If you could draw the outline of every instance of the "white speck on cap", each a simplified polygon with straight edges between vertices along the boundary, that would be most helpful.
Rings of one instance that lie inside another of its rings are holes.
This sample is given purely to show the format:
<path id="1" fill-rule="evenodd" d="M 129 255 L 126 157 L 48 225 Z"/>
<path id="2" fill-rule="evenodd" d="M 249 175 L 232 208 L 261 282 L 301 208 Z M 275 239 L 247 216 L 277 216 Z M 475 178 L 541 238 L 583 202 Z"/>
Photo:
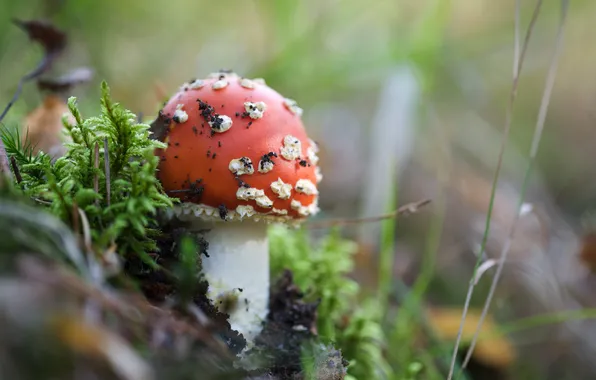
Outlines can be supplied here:
<path id="1" fill-rule="evenodd" d="M 284 105 L 289 111 L 295 115 L 300 116 L 302 116 L 303 112 L 302 108 L 300 108 L 295 100 L 289 98 L 285 98 L 284 101 Z"/>
<path id="2" fill-rule="evenodd" d="M 274 163 L 271 161 L 270 160 L 266 161 L 260 160 L 258 170 L 259 172 L 264 174 L 269 172 L 269 171 L 273 170 L 274 166 Z"/>
<path id="3" fill-rule="evenodd" d="M 307 216 L 309 215 L 308 210 L 308 208 L 302 205 L 300 201 L 296 200 L 292 200 L 291 203 L 291 208 L 297 211 L 299 215 L 303 216 Z"/>
<path id="4" fill-rule="evenodd" d="M 224 88 L 228 86 L 229 84 L 229 82 L 225 79 L 220 79 L 213 83 L 212 88 L 215 90 L 219 90 Z"/>
<path id="5" fill-rule="evenodd" d="M 257 197 L 256 200 L 257 205 L 264 208 L 271 208 L 273 204 L 273 201 L 268 197 L 264 195 L 263 196 Z"/>
<path id="6" fill-rule="evenodd" d="M 238 205 L 235 210 L 229 209 L 225 220 L 231 221 L 249 219 L 256 221 L 262 220 L 267 223 L 283 223 L 297 226 L 299 222 L 296 221 L 295 217 L 288 215 L 288 210 L 272 208 L 265 213 L 257 212 L 252 205 Z M 191 202 L 185 202 L 174 207 L 175 214 L 183 220 L 193 220 L 197 217 L 206 220 L 220 220 L 219 212 L 219 208 L 201 204 L 195 204 Z"/>
<path id="7" fill-rule="evenodd" d="M 178 104 L 175 111 L 172 119 L 177 123 L 183 123 L 187 121 L 188 119 L 188 114 L 182 109 L 184 105 L 182 104 Z"/>
<path id="8" fill-rule="evenodd" d="M 243 87 L 249 89 L 253 89 L 256 87 L 256 83 L 254 81 L 247 78 L 242 78 L 239 80 L 239 84 Z"/>
<path id="9" fill-rule="evenodd" d="M 308 195 L 314 195 L 318 194 L 318 191 L 316 185 L 309 180 L 307 179 L 299 179 L 296 184 L 295 186 L 295 190 L 300 193 L 302 193 Z"/>
<path id="10" fill-rule="evenodd" d="M 290 161 L 294 160 L 299 158 L 301 153 L 301 144 L 300 140 L 293 136 L 289 135 L 284 136 L 283 145 L 280 149 L 280 153 L 283 158 Z"/>
<path id="11" fill-rule="evenodd" d="M 199 79 L 195 79 L 195 80 L 188 84 L 188 89 L 194 90 L 197 89 L 204 87 L 205 83 L 203 80 Z"/>
<path id="12" fill-rule="evenodd" d="M 261 197 L 265 195 L 264 191 L 260 189 L 254 188 L 249 188 L 241 187 L 237 189 L 236 195 L 237 199 L 242 200 L 253 200 L 259 197 Z"/>
<path id="13" fill-rule="evenodd" d="M 213 131 L 217 133 L 221 133 L 225 132 L 231 128 L 233 123 L 232 119 L 229 116 L 225 115 L 217 115 L 214 121 L 209 121 L 208 123 Z"/>
<path id="14" fill-rule="evenodd" d="M 309 147 L 307 148 L 306 153 L 307 157 L 312 165 L 317 165 L 319 161 L 319 158 L 317 154 L 319 151 L 318 145 L 314 140 L 310 139 L 308 139 L 309 143 Z"/>
<path id="15" fill-rule="evenodd" d="M 229 164 L 229 170 L 233 173 L 237 175 L 250 174 L 254 174 L 254 168 L 251 160 L 247 157 L 240 157 L 242 158 L 232 159 Z"/>
<path id="16" fill-rule="evenodd" d="M 317 167 L 319 166 L 315 167 L 315 174 L 317 183 L 320 183 L 322 181 L 323 177 L 323 176 L 319 167 Z"/>
<path id="17" fill-rule="evenodd" d="M 284 183 L 282 179 L 278 178 L 276 181 L 272 182 L 270 186 L 272 191 L 279 196 L 278 197 L 278 198 L 283 199 L 289 199 L 291 195 L 292 186 L 289 184 Z"/>
<path id="18" fill-rule="evenodd" d="M 303 216 L 307 216 L 316 214 L 319 210 L 318 205 L 318 200 L 316 197 L 315 200 L 308 206 L 303 206 L 301 202 L 297 200 L 292 200 L 291 203 L 291 208 L 297 211 L 299 215 Z"/>
<path id="19" fill-rule="evenodd" d="M 239 215 L 241 219 L 245 217 L 252 217 L 255 213 L 253 206 L 249 205 L 240 205 L 236 208 L 235 212 Z"/>
<path id="20" fill-rule="evenodd" d="M 251 119 L 258 119 L 262 118 L 267 107 L 265 103 L 261 101 L 259 102 L 245 102 L 244 105 L 245 110 L 248 114 Z"/>

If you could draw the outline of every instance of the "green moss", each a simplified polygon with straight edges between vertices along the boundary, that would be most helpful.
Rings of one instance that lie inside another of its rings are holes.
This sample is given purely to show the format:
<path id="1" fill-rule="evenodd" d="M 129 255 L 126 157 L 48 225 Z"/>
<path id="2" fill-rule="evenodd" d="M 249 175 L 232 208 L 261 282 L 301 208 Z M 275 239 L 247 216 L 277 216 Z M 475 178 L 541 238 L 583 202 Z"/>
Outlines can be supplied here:
<path id="1" fill-rule="evenodd" d="M 138 255 L 147 263 L 155 265 L 147 253 L 156 251 L 155 241 L 151 238 L 156 232 L 155 216 L 158 209 L 172 206 L 172 200 L 163 193 L 160 184 L 155 175 L 159 158 L 154 155 L 155 148 L 163 147 L 162 143 L 149 139 L 149 125 L 137 122 L 136 116 L 111 99 L 108 85 L 104 82 L 101 87 L 101 114 L 95 117 L 83 118 L 77 106 L 76 98 L 69 98 L 68 106 L 76 122 L 72 125 L 63 119 L 67 135 L 70 139 L 65 155 L 53 161 L 46 153 L 32 154 L 33 148 L 29 143 L 22 144 L 19 133 L 5 129 L 2 136 L 8 155 L 15 158 L 22 178 L 18 185 L 24 193 L 49 210 L 76 231 L 85 228 L 85 218 L 88 222 L 92 243 L 99 249 L 106 248 L 115 242 L 121 255 Z"/>
<path id="2" fill-rule="evenodd" d="M 350 363 L 347 379 L 383 379 L 391 376 L 391 370 L 383 355 L 385 344 L 384 337 L 380 322 L 379 308 L 374 299 L 370 299 L 362 304 L 359 301 L 359 285 L 347 276 L 353 269 L 353 257 L 357 247 L 355 243 L 341 238 L 338 230 L 333 230 L 317 245 L 311 244 L 305 230 L 290 230 L 274 225 L 270 230 L 271 275 L 277 277 L 286 268 L 292 270 L 296 284 L 307 293 L 309 297 L 320 300 L 317 324 L 319 334 L 323 340 L 333 343 Z"/>

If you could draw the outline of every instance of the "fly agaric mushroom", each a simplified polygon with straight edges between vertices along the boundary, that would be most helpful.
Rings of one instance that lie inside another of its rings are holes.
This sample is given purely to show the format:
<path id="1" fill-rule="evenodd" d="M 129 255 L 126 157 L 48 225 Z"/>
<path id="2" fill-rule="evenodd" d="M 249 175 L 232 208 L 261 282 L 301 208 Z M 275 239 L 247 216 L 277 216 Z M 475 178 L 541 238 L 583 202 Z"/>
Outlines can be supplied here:
<path id="1" fill-rule="evenodd" d="M 209 244 L 209 256 L 202 259 L 202 269 L 209 283 L 209 296 L 217 305 L 224 298 L 235 294 L 239 300 L 237 307 L 230 312 L 230 324 L 250 343 L 259 332 L 268 312 L 269 282 L 269 255 L 267 233 L 267 223 L 298 224 L 318 211 L 318 195 L 317 184 L 321 178 L 318 168 L 317 145 L 308 137 L 301 119 L 302 111 L 293 100 L 285 98 L 265 84 L 263 80 L 242 78 L 233 73 L 221 71 L 203 80 L 197 79 L 183 85 L 160 112 L 161 123 L 167 127 L 160 139 L 167 143 L 167 149 L 158 151 L 161 158 L 158 175 L 165 192 L 182 200 L 175 210 L 176 218 L 189 222 L 193 230 L 206 231 L 204 236 Z"/>

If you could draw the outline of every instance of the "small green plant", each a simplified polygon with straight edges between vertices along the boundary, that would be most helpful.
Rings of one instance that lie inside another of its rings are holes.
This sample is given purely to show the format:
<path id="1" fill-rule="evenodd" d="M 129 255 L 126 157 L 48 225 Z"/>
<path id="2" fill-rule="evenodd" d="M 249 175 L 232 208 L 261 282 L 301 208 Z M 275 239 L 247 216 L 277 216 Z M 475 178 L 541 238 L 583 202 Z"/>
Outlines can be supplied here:
<path id="1" fill-rule="evenodd" d="M 116 244 L 121 255 L 136 255 L 151 265 L 156 265 L 147 253 L 157 250 L 153 238 L 155 231 L 155 216 L 158 209 L 172 206 L 172 200 L 163 193 L 160 184 L 155 175 L 158 162 L 153 150 L 163 147 L 163 143 L 149 139 L 149 125 L 137 122 L 135 115 L 111 99 L 108 85 L 103 81 L 101 88 L 101 112 L 99 116 L 84 119 L 77 106 L 76 97 L 68 99 L 68 106 L 76 123 L 70 124 L 64 116 L 63 120 L 69 141 L 65 155 L 55 160 L 45 153 L 33 154 L 33 147 L 28 143 L 21 143 L 20 133 L 4 129 L 2 137 L 8 156 L 15 161 L 18 168 L 17 183 L 24 193 L 48 209 L 75 230 L 83 229 L 88 221 L 92 244 L 101 249 Z"/>
<path id="2" fill-rule="evenodd" d="M 347 379 L 381 379 L 389 377 L 391 370 L 383 355 L 385 344 L 380 322 L 381 318 L 380 309 L 374 300 L 370 299 L 362 305 L 359 304 L 359 285 L 347 276 L 353 270 L 353 257 L 357 247 L 354 242 L 342 239 L 337 229 L 332 230 L 317 246 L 312 245 L 305 230 L 289 230 L 280 226 L 273 226 L 270 231 L 271 276 L 278 276 L 286 268 L 292 270 L 296 284 L 313 299 L 319 299 L 317 326 L 319 334 L 324 341 L 332 342 L 350 363 Z"/>

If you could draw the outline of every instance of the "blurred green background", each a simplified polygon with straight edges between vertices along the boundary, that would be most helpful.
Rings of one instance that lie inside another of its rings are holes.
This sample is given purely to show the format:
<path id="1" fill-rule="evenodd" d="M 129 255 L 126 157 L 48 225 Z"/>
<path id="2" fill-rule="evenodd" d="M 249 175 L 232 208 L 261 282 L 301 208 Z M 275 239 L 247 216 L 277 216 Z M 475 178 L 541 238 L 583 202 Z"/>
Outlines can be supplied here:
<path id="1" fill-rule="evenodd" d="M 99 80 L 108 80 L 114 98 L 149 121 L 155 116 L 163 99 L 190 78 L 205 76 L 221 68 L 229 68 L 246 77 L 264 77 L 269 85 L 288 97 L 296 99 L 305 110 L 304 121 L 311 136 L 321 144 L 324 179 L 321 185 L 322 218 L 366 216 L 382 213 L 397 192 L 399 204 L 432 197 L 434 206 L 422 215 L 390 225 L 393 260 L 387 261 L 392 275 L 410 285 L 422 273 L 428 273 L 428 299 L 432 303 L 462 305 L 475 258 L 470 246 L 477 242 L 478 218 L 485 211 L 511 87 L 514 31 L 514 1 L 468 0 L 404 0 L 382 1 L 332 0 L 140 1 L 0 0 L 0 105 L 9 102 L 19 79 L 41 58 L 41 52 L 10 19 L 48 18 L 69 34 L 69 49 L 52 70 L 56 75 L 78 66 L 88 66 L 95 71 L 94 81 L 73 90 L 86 114 L 96 113 Z M 581 236 L 581 216 L 593 206 L 596 187 L 593 147 L 596 143 L 594 108 L 596 101 L 596 30 L 596 1 L 574 0 L 570 7 L 558 73 L 537 162 L 536 179 L 531 190 L 533 201 L 548 203 L 547 218 L 553 226 L 562 220 L 576 236 Z M 514 190 L 521 184 L 559 20 L 560 1 L 545 1 L 526 56 L 503 173 Z M 359 274 L 363 283 L 377 281 L 376 263 L 381 240 L 379 226 L 345 227 L 344 232 L 360 241 Z M 4 122 L 17 123 L 40 103 L 43 95 L 30 83 Z M 536 2 L 524 0 L 521 7 L 522 33 L 526 29 Z M 573 257 L 577 252 L 577 240 L 543 257 L 544 261 L 561 251 Z M 517 201 L 515 194 L 503 190 L 500 210 Z M 537 238 L 553 241 L 552 230 Z M 480 305 L 486 292 L 480 290 L 476 304 Z M 508 315 L 529 314 L 522 308 Z M 430 259 L 436 266 L 424 271 Z"/>

